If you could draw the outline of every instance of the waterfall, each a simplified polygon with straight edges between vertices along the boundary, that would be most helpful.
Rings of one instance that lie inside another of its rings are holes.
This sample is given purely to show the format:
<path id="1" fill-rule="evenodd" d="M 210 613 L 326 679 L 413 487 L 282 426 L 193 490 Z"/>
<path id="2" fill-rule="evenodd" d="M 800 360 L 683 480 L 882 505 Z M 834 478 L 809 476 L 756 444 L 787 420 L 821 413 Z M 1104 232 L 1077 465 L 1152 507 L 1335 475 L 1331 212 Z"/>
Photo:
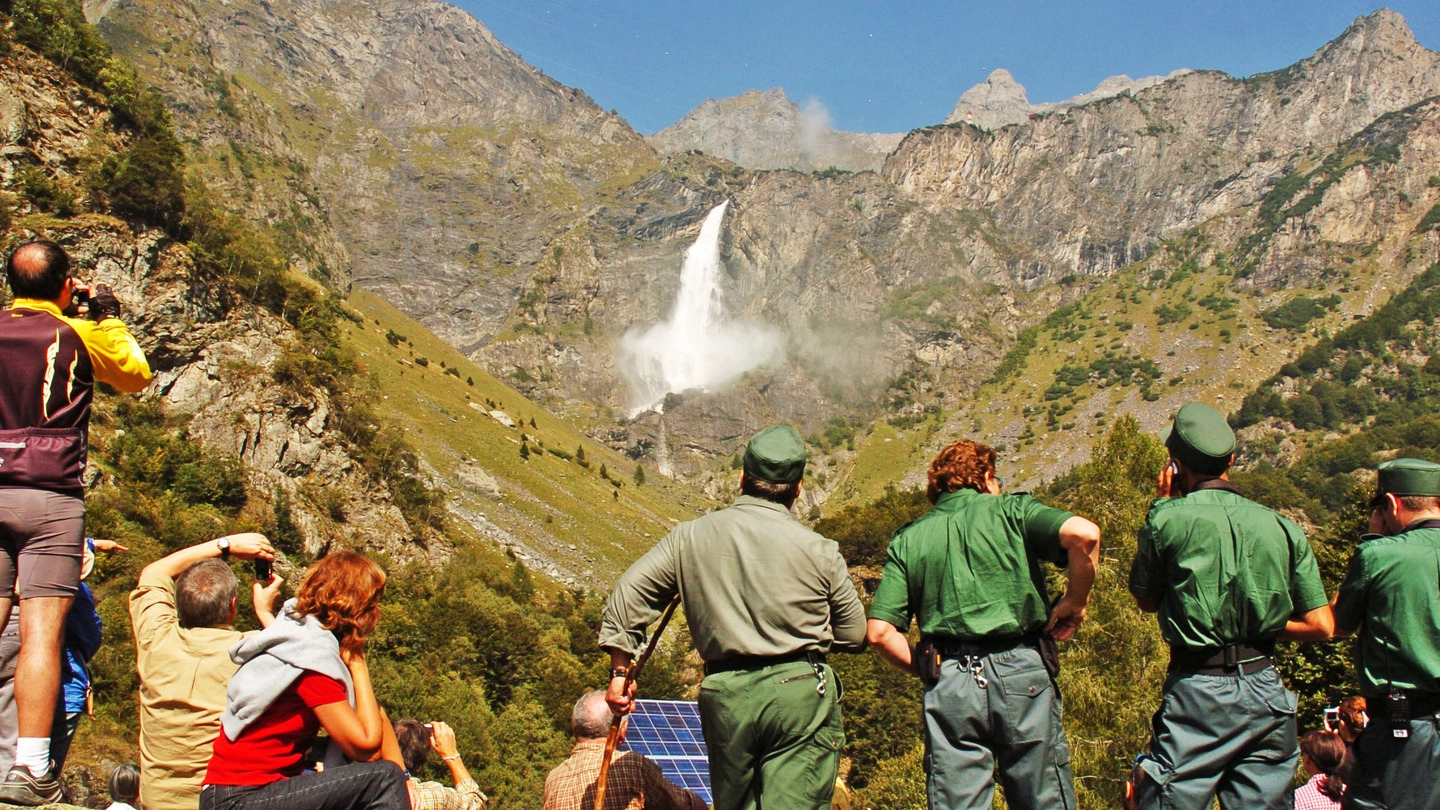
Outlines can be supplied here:
<path id="1" fill-rule="evenodd" d="M 779 353 L 779 337 L 773 330 L 754 324 L 725 320 L 721 289 L 720 239 L 728 200 L 710 211 L 694 244 L 685 252 L 678 294 L 668 320 L 652 326 L 642 332 L 633 330 L 622 339 L 620 363 L 635 390 L 633 415 L 661 408 L 666 394 L 693 390 L 708 391 L 719 389 L 747 371 L 773 361 Z"/>

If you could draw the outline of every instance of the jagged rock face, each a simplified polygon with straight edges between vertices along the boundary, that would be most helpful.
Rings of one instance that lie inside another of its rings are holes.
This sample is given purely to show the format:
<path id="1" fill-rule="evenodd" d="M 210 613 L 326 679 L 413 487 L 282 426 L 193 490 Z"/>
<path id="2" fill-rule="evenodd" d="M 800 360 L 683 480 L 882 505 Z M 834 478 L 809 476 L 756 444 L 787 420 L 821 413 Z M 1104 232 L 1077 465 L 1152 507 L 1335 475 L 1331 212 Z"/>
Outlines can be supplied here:
<path id="1" fill-rule="evenodd" d="M 459 345 L 475 345 L 488 338 L 509 313 L 524 282 L 555 234 L 577 221 L 600 184 L 654 162 L 656 156 L 622 119 L 598 109 L 584 94 L 548 79 L 498 42 L 477 19 L 440 2 L 296 0 L 272 3 L 255 0 L 120 0 L 90 7 L 107 37 L 166 91 L 182 121 L 218 151 L 235 141 L 261 154 L 300 162 L 315 182 L 319 205 L 347 253 L 354 282 L 375 290 Z M 293 185 L 278 181 L 266 187 L 274 198 Z"/>
<path id="2" fill-rule="evenodd" d="M 1031 112 L 1031 107 L 1024 87 L 1017 82 L 1008 70 L 1001 68 L 993 71 L 986 80 L 969 89 L 962 95 L 945 123 L 968 123 L 984 129 L 995 129 L 1026 120 Z"/>
<path id="3" fill-rule="evenodd" d="M 992 257 L 976 255 L 1021 288 L 1031 289 L 1067 274 L 1104 275 L 1140 257 L 1160 237 L 1257 201 L 1307 145 L 1332 145 L 1358 132 L 1382 115 L 1440 93 L 1440 55 L 1420 47 L 1397 14 L 1384 10 L 1356 21 L 1345 34 L 1293 68 L 1240 81 L 1215 73 L 1190 73 L 1142 91 L 1028 119 L 1026 123 L 990 133 L 963 124 L 913 132 L 887 162 L 884 174 L 907 195 L 933 210 L 972 209 L 994 219 L 989 238 L 1011 248 Z"/>
<path id="4" fill-rule="evenodd" d="M 1150 76 L 1135 80 L 1125 75 L 1111 76 L 1101 82 L 1093 91 L 1062 101 L 1031 105 L 1024 87 L 1004 68 L 993 71 L 987 79 L 965 91 L 944 123 L 967 123 L 989 131 L 1025 121 L 1033 114 L 1058 111 L 1127 93 L 1134 93 L 1192 72 L 1187 69 L 1179 69 L 1165 76 Z"/>
<path id="5" fill-rule="evenodd" d="M 839 131 L 830 128 L 828 114 L 815 103 L 803 110 L 786 96 L 781 88 L 764 91 L 749 91 L 739 96 L 720 100 L 708 99 L 675 124 L 646 138 L 661 153 L 674 154 L 695 149 L 752 169 L 788 169 L 810 171 L 834 168 L 849 171 L 878 170 L 903 136 L 899 134 L 870 134 Z"/>

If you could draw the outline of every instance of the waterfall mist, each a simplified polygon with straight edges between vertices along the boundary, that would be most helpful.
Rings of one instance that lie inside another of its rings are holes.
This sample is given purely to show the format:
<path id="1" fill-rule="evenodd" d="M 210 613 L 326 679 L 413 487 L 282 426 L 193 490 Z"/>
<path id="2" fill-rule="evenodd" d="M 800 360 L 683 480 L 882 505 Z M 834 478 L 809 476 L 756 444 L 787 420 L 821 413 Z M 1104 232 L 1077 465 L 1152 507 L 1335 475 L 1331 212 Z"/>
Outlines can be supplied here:
<path id="1" fill-rule="evenodd" d="M 666 395 L 695 389 L 713 392 L 746 372 L 779 358 L 782 341 L 777 331 L 757 324 L 725 320 L 720 284 L 720 239 L 724 215 L 728 206 L 727 200 L 710 211 L 694 244 L 685 253 L 678 294 L 669 319 L 643 330 L 633 330 L 625 335 L 620 344 L 620 366 L 633 387 L 632 417 L 647 410 L 659 410 Z"/>

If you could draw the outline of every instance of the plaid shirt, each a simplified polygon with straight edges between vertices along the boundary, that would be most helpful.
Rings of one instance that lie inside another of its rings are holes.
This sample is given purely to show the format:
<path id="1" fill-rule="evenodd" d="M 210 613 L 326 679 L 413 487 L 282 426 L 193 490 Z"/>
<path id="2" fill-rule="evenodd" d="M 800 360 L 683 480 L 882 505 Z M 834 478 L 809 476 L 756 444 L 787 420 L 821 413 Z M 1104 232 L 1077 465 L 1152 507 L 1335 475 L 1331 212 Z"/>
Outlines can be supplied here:
<path id="1" fill-rule="evenodd" d="M 422 782 L 412 777 L 408 782 L 412 810 L 482 810 L 488 800 L 473 779 L 462 780 L 453 789 L 434 781 Z"/>
<path id="2" fill-rule="evenodd" d="M 1321 774 L 1316 774 L 1303 786 L 1297 789 L 1294 794 L 1294 810 L 1340 810 L 1341 804 L 1327 797 L 1321 790 L 1321 784 L 1326 777 Z"/>
<path id="3" fill-rule="evenodd" d="M 634 752 L 617 752 L 613 758 L 607 780 L 604 810 L 707 810 L 704 801 L 694 794 L 667 781 L 656 763 Z M 579 741 L 567 760 L 549 773 L 544 789 L 543 810 L 593 810 L 595 789 L 604 753 L 605 739 Z"/>

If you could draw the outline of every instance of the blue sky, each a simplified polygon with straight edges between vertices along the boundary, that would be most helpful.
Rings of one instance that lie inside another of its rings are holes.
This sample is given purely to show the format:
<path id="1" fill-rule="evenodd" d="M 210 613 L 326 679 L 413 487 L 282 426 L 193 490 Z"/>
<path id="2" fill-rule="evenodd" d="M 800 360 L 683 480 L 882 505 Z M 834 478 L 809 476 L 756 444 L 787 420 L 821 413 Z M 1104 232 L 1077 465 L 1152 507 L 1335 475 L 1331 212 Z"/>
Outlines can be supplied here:
<path id="1" fill-rule="evenodd" d="M 1032 103 L 1060 100 L 1090 90 L 1107 76 L 1164 74 L 1178 68 L 1217 69 L 1239 76 L 1281 68 L 1305 57 L 1341 33 L 1354 18 L 1377 9 L 1373 3 L 1342 0 L 1264 0 L 1158 3 L 1093 0 L 1086 2 L 873 2 L 626 0 L 450 0 L 482 20 L 507 46 L 558 81 L 583 89 L 603 107 L 615 109 L 645 135 L 671 124 L 705 99 L 780 86 L 799 104 L 815 98 L 825 105 L 837 129 L 894 133 L 943 121 L 962 92 L 999 67 L 1008 68 L 1025 87 Z M 1404 16 L 1421 44 L 1440 50 L 1440 1 L 1398 0 L 1388 6 Z"/>

